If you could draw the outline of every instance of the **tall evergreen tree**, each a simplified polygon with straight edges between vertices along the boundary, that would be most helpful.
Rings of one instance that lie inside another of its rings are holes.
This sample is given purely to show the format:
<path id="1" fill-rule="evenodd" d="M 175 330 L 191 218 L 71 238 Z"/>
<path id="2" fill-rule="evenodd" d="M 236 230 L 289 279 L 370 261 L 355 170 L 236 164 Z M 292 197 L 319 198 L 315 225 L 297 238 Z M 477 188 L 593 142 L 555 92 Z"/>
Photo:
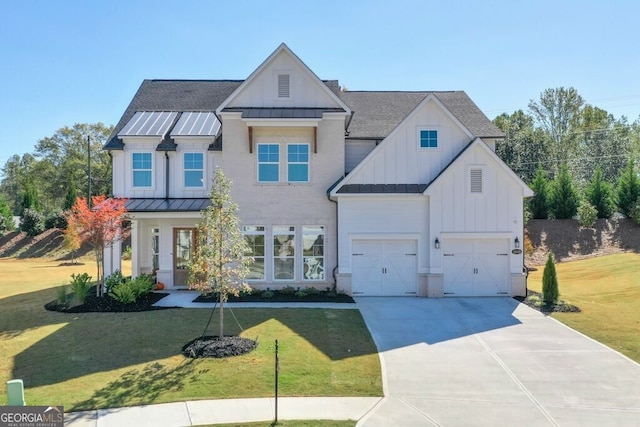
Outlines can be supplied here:
<path id="1" fill-rule="evenodd" d="M 539 165 L 536 171 L 531 187 L 534 192 L 534 196 L 529 200 L 529 209 L 534 219 L 548 219 L 548 196 L 549 184 L 545 170 Z"/>
<path id="2" fill-rule="evenodd" d="M 633 158 L 628 161 L 627 165 L 620 176 L 617 187 L 617 204 L 619 212 L 626 216 L 630 216 L 631 212 L 635 205 L 639 201 L 640 193 L 640 179 L 635 169 L 635 163 Z"/>
<path id="3" fill-rule="evenodd" d="M 593 177 L 584 189 L 584 195 L 587 201 L 596 209 L 598 218 L 609 218 L 613 215 L 615 207 L 613 196 L 613 186 L 608 182 L 603 179 L 603 174 L 601 166 L 597 166 Z"/>
<path id="4" fill-rule="evenodd" d="M 549 210 L 555 219 L 569 219 L 574 217 L 577 213 L 579 202 L 579 194 L 575 186 L 571 175 L 566 164 L 562 164 L 559 173 L 552 182 L 550 186 L 549 199 Z"/>
<path id="5" fill-rule="evenodd" d="M 65 201 L 63 206 L 63 210 L 66 211 L 71 209 L 75 203 L 77 198 L 77 192 L 75 179 L 74 174 L 70 174 L 68 185 L 68 189 L 65 197 Z"/>
<path id="6" fill-rule="evenodd" d="M 549 253 L 548 258 L 543 271 L 542 285 L 543 301 L 549 304 L 557 303 L 559 296 L 559 287 L 556 269 L 555 268 L 554 258 L 552 253 Z"/>

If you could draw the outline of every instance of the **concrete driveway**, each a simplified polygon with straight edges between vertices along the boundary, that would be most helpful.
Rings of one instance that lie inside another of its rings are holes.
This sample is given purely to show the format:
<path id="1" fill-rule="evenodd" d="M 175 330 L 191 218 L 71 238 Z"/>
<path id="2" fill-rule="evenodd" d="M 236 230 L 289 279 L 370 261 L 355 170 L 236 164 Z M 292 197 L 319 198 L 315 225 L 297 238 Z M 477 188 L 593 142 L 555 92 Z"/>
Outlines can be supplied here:
<path id="1" fill-rule="evenodd" d="M 379 349 L 383 372 L 385 398 L 359 422 L 358 426 L 576 426 L 640 426 L 640 365 L 603 345 L 510 298 L 369 298 L 357 298 L 357 304 Z"/>

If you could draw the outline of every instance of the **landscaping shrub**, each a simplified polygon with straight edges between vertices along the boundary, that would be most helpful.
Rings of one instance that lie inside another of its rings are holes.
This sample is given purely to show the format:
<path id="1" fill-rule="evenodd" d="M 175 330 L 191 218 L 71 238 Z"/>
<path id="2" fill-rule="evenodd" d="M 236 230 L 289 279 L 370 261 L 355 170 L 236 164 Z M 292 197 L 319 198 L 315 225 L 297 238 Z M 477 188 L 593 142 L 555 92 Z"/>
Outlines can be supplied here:
<path id="1" fill-rule="evenodd" d="M 533 219 L 548 219 L 548 213 L 549 183 L 544 169 L 539 165 L 531 185 L 531 187 L 534 192 L 534 196 L 529 200 L 528 205 L 529 210 Z"/>
<path id="2" fill-rule="evenodd" d="M 615 208 L 613 187 L 611 183 L 604 181 L 602 172 L 602 168 L 598 166 L 593 177 L 584 190 L 584 195 L 591 205 L 593 205 L 597 212 L 597 218 L 609 218 L 613 215 Z"/>
<path id="3" fill-rule="evenodd" d="M 299 290 L 294 293 L 294 295 L 298 298 L 305 298 L 308 294 L 303 290 Z"/>
<path id="4" fill-rule="evenodd" d="M 28 234 L 30 236 L 36 236 L 44 231 L 44 227 L 43 218 L 41 214 L 37 211 L 30 208 L 25 209 L 21 218 L 21 224 L 20 226 L 21 230 Z"/>
<path id="5" fill-rule="evenodd" d="M 635 163 L 633 159 L 629 160 L 629 161 L 619 177 L 617 188 L 617 200 L 618 210 L 627 217 L 631 217 L 631 212 L 634 206 L 640 197 L 640 179 L 635 169 Z"/>
<path id="6" fill-rule="evenodd" d="M 154 284 L 153 280 L 151 275 L 143 274 L 132 280 L 128 279 L 124 279 L 112 286 L 108 294 L 111 297 L 117 301 L 124 304 L 129 304 L 134 302 L 141 296 L 148 294 L 151 290 Z"/>
<path id="7" fill-rule="evenodd" d="M 120 270 L 116 270 L 110 275 L 105 278 L 104 286 L 105 288 L 105 292 L 107 293 L 119 284 L 123 282 L 125 280 Z"/>
<path id="8" fill-rule="evenodd" d="M 60 285 L 56 290 L 56 298 L 57 304 L 62 306 L 66 306 L 67 302 L 67 286 L 65 285 Z"/>
<path id="9" fill-rule="evenodd" d="M 559 288 L 557 274 L 556 272 L 553 254 L 550 252 L 546 263 L 544 268 L 542 280 L 542 285 L 543 299 L 545 303 L 549 304 L 553 304 L 557 303 L 559 296 Z"/>
<path id="10" fill-rule="evenodd" d="M 636 224 L 640 224 L 640 196 L 631 210 L 629 214 L 629 216 Z"/>
<path id="11" fill-rule="evenodd" d="M 148 294 L 152 290 L 154 283 L 152 276 L 147 274 L 143 274 L 136 277 L 135 279 L 131 280 L 130 285 L 134 291 L 136 296 L 136 300 L 140 296 Z"/>
<path id="12" fill-rule="evenodd" d="M 578 208 L 578 213 L 579 221 L 582 227 L 587 228 L 592 228 L 595 224 L 598 214 L 596 207 L 591 204 L 588 200 L 582 200 Z"/>
<path id="13" fill-rule="evenodd" d="M 548 202 L 549 211 L 555 219 L 572 219 L 577 213 L 579 201 L 579 195 L 570 172 L 566 164 L 563 164 L 558 174 L 552 182 L 550 188 Z"/>
<path id="14" fill-rule="evenodd" d="M 294 294 L 296 293 L 296 289 L 294 287 L 290 286 L 287 286 L 279 290 L 280 293 L 285 295 Z"/>
<path id="15" fill-rule="evenodd" d="M 269 290 L 265 290 L 267 291 L 263 291 L 261 296 L 265 299 L 272 299 L 274 296 L 274 292 Z"/>
<path id="16" fill-rule="evenodd" d="M 306 287 L 304 290 L 304 292 L 308 295 L 316 295 L 320 293 L 320 292 L 317 288 L 313 287 Z"/>
<path id="17" fill-rule="evenodd" d="M 126 281 L 114 287 L 108 294 L 110 297 L 123 304 L 129 304 L 135 302 L 137 297 L 133 289 L 130 285 L 130 281 Z"/>
<path id="18" fill-rule="evenodd" d="M 2 195 L 0 195 L 0 237 L 3 237 L 5 233 L 14 229 L 13 219 L 11 210 L 8 204 Z"/>
<path id="19" fill-rule="evenodd" d="M 46 230 L 55 228 L 62 229 L 66 229 L 67 225 L 67 221 L 65 216 L 63 212 L 59 211 L 52 214 L 46 217 L 44 221 L 44 227 Z"/>
<path id="20" fill-rule="evenodd" d="M 70 284 L 75 301 L 79 304 L 83 304 L 92 285 L 91 279 L 93 278 L 86 273 L 79 274 L 81 275 L 72 274 Z"/>

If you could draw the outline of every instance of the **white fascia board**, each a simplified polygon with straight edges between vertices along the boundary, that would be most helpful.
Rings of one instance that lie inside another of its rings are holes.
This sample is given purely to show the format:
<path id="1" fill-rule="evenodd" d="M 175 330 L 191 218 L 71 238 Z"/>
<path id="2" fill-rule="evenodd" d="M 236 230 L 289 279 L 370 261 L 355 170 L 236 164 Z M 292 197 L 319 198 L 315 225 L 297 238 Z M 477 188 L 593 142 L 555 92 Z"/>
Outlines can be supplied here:
<path id="1" fill-rule="evenodd" d="M 391 197 L 395 199 L 406 199 L 408 200 L 421 199 L 425 197 L 425 193 L 343 193 L 337 194 L 332 191 L 330 194 L 331 197 L 342 198 L 373 198 L 382 199 Z"/>
<path id="2" fill-rule="evenodd" d="M 321 119 L 276 119 L 272 118 L 262 119 L 257 119 L 253 118 L 251 119 L 242 119 L 248 126 L 255 127 L 313 127 L 317 126 Z"/>
<path id="3" fill-rule="evenodd" d="M 124 144 L 149 143 L 158 144 L 163 140 L 162 136 L 157 136 L 125 136 L 121 138 Z"/>

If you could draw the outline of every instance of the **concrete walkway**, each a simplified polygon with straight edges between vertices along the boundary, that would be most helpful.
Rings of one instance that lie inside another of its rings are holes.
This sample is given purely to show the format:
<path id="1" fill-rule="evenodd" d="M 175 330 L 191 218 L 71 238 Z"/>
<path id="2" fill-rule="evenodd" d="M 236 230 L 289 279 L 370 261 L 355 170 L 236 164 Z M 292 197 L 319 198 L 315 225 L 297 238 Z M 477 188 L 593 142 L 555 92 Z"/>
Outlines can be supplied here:
<path id="1" fill-rule="evenodd" d="M 279 399 L 279 420 L 309 419 L 359 420 L 357 425 L 366 427 L 391 426 L 636 426 L 640 425 L 640 365 L 603 345 L 510 298 L 357 298 L 357 304 L 234 304 L 235 307 L 272 307 L 359 308 L 379 349 L 385 398 L 303 397 Z M 236 422 L 271 421 L 275 415 L 275 401 L 271 398 L 182 402 L 65 414 L 66 425 L 76 427 L 156 426 L 167 427 Z M 167 305 L 191 307 L 194 296 L 181 290 L 160 301 Z"/>

